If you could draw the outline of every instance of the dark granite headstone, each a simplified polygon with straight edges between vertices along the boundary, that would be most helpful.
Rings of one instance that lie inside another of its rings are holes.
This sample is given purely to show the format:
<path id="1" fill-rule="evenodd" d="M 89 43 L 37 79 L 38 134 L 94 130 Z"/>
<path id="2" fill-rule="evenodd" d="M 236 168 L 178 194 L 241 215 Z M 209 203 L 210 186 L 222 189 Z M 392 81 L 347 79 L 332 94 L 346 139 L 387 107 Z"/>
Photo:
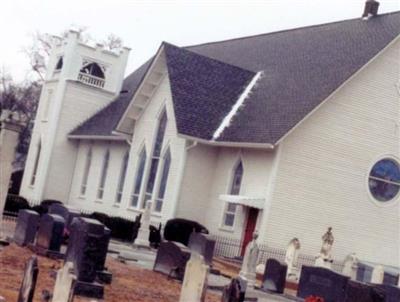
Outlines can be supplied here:
<path id="1" fill-rule="evenodd" d="M 376 287 L 383 290 L 385 292 L 386 296 L 385 302 L 399 302 L 400 300 L 400 287 L 389 285 L 382 284 L 380 285 L 373 285 Z"/>
<path id="2" fill-rule="evenodd" d="M 192 232 L 191 237 L 190 235 L 188 247 L 192 250 L 196 251 L 197 252 L 204 257 L 204 260 L 206 264 L 211 266 L 213 258 L 215 246 L 216 241 L 210 238 L 208 235 L 200 233 Z"/>
<path id="3" fill-rule="evenodd" d="M 32 302 L 36 285 L 37 278 L 39 269 L 38 266 L 37 258 L 34 256 L 30 258 L 25 267 L 24 275 L 22 283 L 19 291 L 18 302 Z"/>
<path id="4" fill-rule="evenodd" d="M 300 280 L 299 282 L 297 296 L 303 298 L 313 295 L 323 297 L 325 302 L 340 302 L 344 301 L 345 297 L 345 293 L 347 284 L 349 280 L 349 277 L 339 274 L 327 269 L 319 267 L 306 266 L 302 265 Z"/>
<path id="5" fill-rule="evenodd" d="M 388 285 L 390 285 L 397 286 L 400 277 L 399 274 L 393 273 L 386 271 L 385 270 L 384 275 L 383 284 Z"/>
<path id="6" fill-rule="evenodd" d="M 353 281 L 349 281 L 347 285 L 345 298 L 344 302 L 385 302 L 385 292 L 375 286 Z"/>
<path id="7" fill-rule="evenodd" d="M 39 229 L 36 242 L 36 247 L 41 255 L 43 250 L 44 254 L 47 251 L 55 252 L 59 252 L 62 242 L 63 238 L 63 234 L 65 223 L 64 218 L 58 215 L 54 214 L 46 214 L 41 217 L 40 222 Z"/>
<path id="8" fill-rule="evenodd" d="M 18 218 L 16 228 L 14 234 L 14 242 L 20 246 L 24 246 L 33 243 L 36 235 L 39 223 L 40 216 L 37 212 L 30 210 L 20 210 L 18 213 Z"/>
<path id="9" fill-rule="evenodd" d="M 179 242 L 187 246 L 189 241 L 190 236 L 194 230 L 196 233 L 203 233 L 208 234 L 208 230 L 203 226 L 195 221 L 188 220 L 186 219 L 176 218 L 168 221 L 167 222 L 164 229 L 164 239 L 170 241 L 174 241 Z"/>
<path id="10" fill-rule="evenodd" d="M 63 204 L 57 203 L 53 203 L 55 204 L 51 204 L 49 207 L 48 213 L 51 214 L 55 214 L 60 216 L 64 218 L 64 219 L 67 224 L 69 217 L 69 211 Z"/>
<path id="11" fill-rule="evenodd" d="M 271 291 L 279 293 L 283 293 L 285 288 L 287 270 L 287 266 L 282 264 L 278 261 L 274 259 L 268 259 L 266 263 L 264 274 L 262 282 L 262 289 L 264 290 Z"/>
<path id="12" fill-rule="evenodd" d="M 79 210 L 75 209 L 68 209 L 69 211 L 68 220 L 66 222 L 66 227 L 69 232 L 71 231 L 70 228 L 71 225 L 74 218 L 79 217 L 81 216 L 81 212 Z"/>
<path id="13" fill-rule="evenodd" d="M 97 273 L 103 271 L 105 268 L 105 263 L 111 231 L 97 220 L 79 217 L 74 219 L 71 225 L 71 234 L 66 254 L 66 262 L 71 261 L 73 264 L 74 273 L 79 281 L 90 282 L 95 281 Z"/>
<path id="14" fill-rule="evenodd" d="M 236 278 L 232 279 L 229 285 L 224 288 L 222 297 L 221 302 L 243 302 L 245 298 L 245 291 L 246 291 L 245 287 L 246 287 L 242 280 L 239 278 Z"/>
<path id="15" fill-rule="evenodd" d="M 157 252 L 153 270 L 160 272 L 169 276 L 176 279 L 183 280 L 186 264 L 190 257 L 190 251 L 187 247 L 180 243 L 170 241 L 166 241 L 162 242 Z"/>

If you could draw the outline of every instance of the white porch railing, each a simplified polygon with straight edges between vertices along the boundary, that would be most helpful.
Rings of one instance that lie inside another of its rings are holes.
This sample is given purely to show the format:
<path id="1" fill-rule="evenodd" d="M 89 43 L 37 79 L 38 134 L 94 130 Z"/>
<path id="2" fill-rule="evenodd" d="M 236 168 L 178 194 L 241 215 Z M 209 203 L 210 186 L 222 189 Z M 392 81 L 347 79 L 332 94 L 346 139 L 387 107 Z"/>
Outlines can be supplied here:
<path id="1" fill-rule="evenodd" d="M 86 84 L 91 86 L 103 88 L 105 83 L 105 80 L 101 78 L 89 74 L 83 73 L 79 73 L 78 76 L 78 81 L 79 81 Z"/>

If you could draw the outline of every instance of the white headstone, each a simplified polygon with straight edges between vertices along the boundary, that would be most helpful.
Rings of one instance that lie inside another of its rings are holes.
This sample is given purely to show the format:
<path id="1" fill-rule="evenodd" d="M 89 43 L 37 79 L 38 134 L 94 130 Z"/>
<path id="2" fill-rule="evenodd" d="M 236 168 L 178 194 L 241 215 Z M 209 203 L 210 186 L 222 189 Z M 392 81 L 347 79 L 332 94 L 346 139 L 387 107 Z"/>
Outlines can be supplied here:
<path id="1" fill-rule="evenodd" d="M 255 283 L 256 279 L 256 268 L 258 260 L 259 254 L 259 247 L 257 242 L 258 234 L 259 233 L 255 232 L 253 234 L 253 240 L 248 244 L 246 248 L 240 273 L 239 272 L 239 277 L 243 278 L 243 279 L 247 280 L 247 287 L 250 288 L 254 288 Z"/>
<path id="2" fill-rule="evenodd" d="M 356 280 L 358 265 L 358 260 L 355 253 L 352 253 L 345 258 L 343 267 L 342 274 L 351 278 L 351 280 Z"/>
<path id="3" fill-rule="evenodd" d="M 55 302 L 67 302 L 72 301 L 72 295 L 71 290 L 73 281 L 75 277 L 71 272 L 73 265 L 71 262 L 67 262 L 62 268 L 58 270 L 57 275 L 56 282 L 54 288 L 53 296 L 52 301 Z"/>
<path id="4" fill-rule="evenodd" d="M 205 263 L 203 256 L 193 250 L 190 260 L 187 262 L 185 271 L 184 280 L 183 280 L 180 298 L 179 302 L 201 302 L 205 301 L 205 297 L 207 285 L 207 280 L 209 268 Z"/>
<path id="5" fill-rule="evenodd" d="M 149 247 L 150 246 L 149 237 L 150 233 L 149 226 L 150 226 L 151 210 L 152 205 L 151 201 L 147 201 L 146 204 L 140 223 L 141 224 L 139 229 L 138 232 L 137 238 L 135 240 L 135 245 L 145 246 Z"/>
<path id="6" fill-rule="evenodd" d="M 384 275 L 384 270 L 383 266 L 379 265 L 375 266 L 372 272 L 371 281 L 371 283 L 377 284 L 381 284 L 383 283 Z"/>
<path id="7" fill-rule="evenodd" d="M 287 271 L 287 278 L 297 280 L 298 278 L 299 273 L 298 264 L 299 251 L 301 246 L 300 247 L 300 242 L 297 238 L 293 238 L 289 243 L 286 253 L 285 258 L 285 264 L 286 262 L 288 268 Z"/>

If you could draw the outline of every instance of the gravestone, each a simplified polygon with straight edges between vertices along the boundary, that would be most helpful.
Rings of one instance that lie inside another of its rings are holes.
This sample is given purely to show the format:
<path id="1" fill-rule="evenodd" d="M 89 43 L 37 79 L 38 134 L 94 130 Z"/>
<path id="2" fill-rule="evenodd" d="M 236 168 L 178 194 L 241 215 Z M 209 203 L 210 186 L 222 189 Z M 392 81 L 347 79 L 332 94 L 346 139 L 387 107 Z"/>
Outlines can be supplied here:
<path id="1" fill-rule="evenodd" d="M 193 250 L 190 260 L 187 263 L 185 271 L 184 280 L 183 280 L 180 298 L 179 302 L 204 302 L 206 293 L 207 283 L 207 279 L 209 271 L 209 267 L 205 263 L 203 256 Z"/>
<path id="2" fill-rule="evenodd" d="M 150 228 L 149 230 L 150 225 L 151 213 L 152 203 L 149 201 L 147 201 L 146 204 L 141 221 L 140 227 L 138 231 L 137 237 L 134 242 L 135 245 L 139 245 L 145 247 L 150 247 L 149 237 L 150 235 Z"/>
<path id="3" fill-rule="evenodd" d="M 386 298 L 385 302 L 396 302 L 400 301 L 400 288 L 396 286 L 384 284 L 379 284 L 381 285 L 374 285 L 378 288 L 381 289 L 385 292 L 386 296 Z"/>
<path id="4" fill-rule="evenodd" d="M 61 244 L 62 244 L 65 221 L 61 216 L 53 214 L 46 214 L 41 217 L 36 241 L 35 250 L 38 254 L 48 256 L 61 257 L 60 250 Z"/>
<path id="5" fill-rule="evenodd" d="M 385 302 L 385 296 L 386 296 L 384 291 L 374 286 L 354 281 L 350 281 L 347 285 L 345 298 L 344 302 Z"/>
<path id="6" fill-rule="evenodd" d="M 278 261 L 274 259 L 268 259 L 265 268 L 265 270 L 262 282 L 262 289 L 264 290 L 271 291 L 279 293 L 283 293 L 285 288 L 287 270 L 287 266 L 282 264 Z"/>
<path id="7" fill-rule="evenodd" d="M 242 302 L 245 300 L 246 286 L 247 286 L 246 281 L 240 278 L 233 278 L 230 283 L 229 285 L 224 288 L 222 297 L 221 302 Z"/>
<path id="8" fill-rule="evenodd" d="M 158 228 L 152 225 L 149 226 L 149 232 L 150 230 L 149 238 L 150 246 L 154 248 L 158 248 L 161 242 L 161 232 L 162 224 L 160 223 Z"/>
<path id="9" fill-rule="evenodd" d="M 326 233 L 322 236 L 322 246 L 320 252 L 317 256 L 315 262 L 315 266 L 317 267 L 321 267 L 329 269 L 331 269 L 333 261 L 333 259 L 331 253 L 332 248 L 334 241 L 334 237 L 332 231 L 332 227 L 328 227 L 328 229 Z"/>
<path id="10" fill-rule="evenodd" d="M 74 294 L 84 296 L 101 299 L 104 294 L 104 286 L 96 282 L 97 279 L 105 283 L 111 283 L 112 276 L 105 268 L 105 263 L 111 231 L 97 220 L 79 217 L 74 219 L 71 225 L 71 234 L 65 258 L 67 262 L 72 262 L 73 268 L 73 272 L 77 279 L 74 285 Z"/>
<path id="11" fill-rule="evenodd" d="M 52 301 L 55 302 L 68 302 L 72 301 L 73 298 L 72 289 L 74 279 L 74 275 L 71 273 L 73 266 L 74 265 L 70 262 L 66 262 L 62 268 L 58 270 L 57 275 L 57 276 L 54 288 Z"/>
<path id="12" fill-rule="evenodd" d="M 358 260 L 355 253 L 352 253 L 347 256 L 344 261 L 343 266 L 342 274 L 351 278 L 351 280 L 356 280 L 357 273 L 358 267 Z"/>
<path id="13" fill-rule="evenodd" d="M 301 298 L 305 298 L 311 295 L 318 296 L 324 298 L 325 302 L 340 302 L 344 301 L 346 287 L 349 280 L 349 277 L 339 274 L 327 269 L 321 267 L 317 267 L 305 266 L 303 264 L 299 283 L 297 296 Z"/>
<path id="14" fill-rule="evenodd" d="M 60 216 L 64 218 L 64 219 L 67 224 L 69 217 L 69 211 L 63 204 L 59 203 L 54 203 L 49 206 L 48 214 L 55 214 Z"/>
<path id="15" fill-rule="evenodd" d="M 17 245 L 21 246 L 25 246 L 34 242 L 38 227 L 40 218 L 40 216 L 37 212 L 30 210 L 20 210 L 18 213 L 17 223 L 14 234 L 14 241 Z"/>
<path id="16" fill-rule="evenodd" d="M 153 269 L 155 271 L 160 272 L 169 276 L 177 279 L 182 280 L 184 275 L 186 264 L 190 257 L 190 249 L 178 242 L 166 241 L 162 242 L 157 252 L 157 253 Z"/>
<path id="17" fill-rule="evenodd" d="M 383 283 L 384 275 L 384 270 L 383 266 L 379 265 L 378 265 L 373 268 L 370 282 L 376 284 L 381 284 Z"/>
<path id="18" fill-rule="evenodd" d="M 69 213 L 68 216 L 68 220 L 66 220 L 66 228 L 69 233 L 71 232 L 71 225 L 74 218 L 77 218 L 81 216 L 81 212 L 77 209 L 68 209 Z"/>
<path id="19" fill-rule="evenodd" d="M 39 270 L 38 265 L 37 258 L 33 255 L 28 261 L 25 267 L 24 275 L 22 283 L 19 291 L 18 302 L 32 302 L 34 294 Z"/>
<path id="20" fill-rule="evenodd" d="M 196 251 L 197 252 L 204 257 L 204 260 L 207 265 L 211 266 L 213 258 L 215 246 L 216 241 L 212 239 L 207 235 L 200 233 L 192 232 L 191 237 L 190 235 L 188 246 L 192 251 Z"/>

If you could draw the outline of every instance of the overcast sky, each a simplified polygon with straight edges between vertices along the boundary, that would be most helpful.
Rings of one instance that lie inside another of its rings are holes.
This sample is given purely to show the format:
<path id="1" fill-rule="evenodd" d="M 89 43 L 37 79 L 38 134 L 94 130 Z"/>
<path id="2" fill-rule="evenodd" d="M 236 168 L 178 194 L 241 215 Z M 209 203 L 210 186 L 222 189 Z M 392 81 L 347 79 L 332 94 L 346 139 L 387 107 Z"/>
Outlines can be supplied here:
<path id="1" fill-rule="evenodd" d="M 216 0 L 190 1 L 178 1 L 87 0 L 3 0 L 1 4 L 0 27 L 0 65 L 6 68 L 16 80 L 22 80 L 29 69 L 29 64 L 21 49 L 30 43 L 29 34 L 35 31 L 52 34 L 58 34 L 72 25 L 86 26 L 91 36 L 98 40 L 105 39 L 108 34 L 112 33 L 122 38 L 126 46 L 132 48 L 126 73 L 129 73 L 151 56 L 163 40 L 181 46 L 245 36 L 304 26 L 360 17 L 363 11 L 365 0 L 268 0 L 260 1 L 242 0 L 220 1 Z M 400 10 L 400 0 L 381 0 L 379 13 Z"/>

